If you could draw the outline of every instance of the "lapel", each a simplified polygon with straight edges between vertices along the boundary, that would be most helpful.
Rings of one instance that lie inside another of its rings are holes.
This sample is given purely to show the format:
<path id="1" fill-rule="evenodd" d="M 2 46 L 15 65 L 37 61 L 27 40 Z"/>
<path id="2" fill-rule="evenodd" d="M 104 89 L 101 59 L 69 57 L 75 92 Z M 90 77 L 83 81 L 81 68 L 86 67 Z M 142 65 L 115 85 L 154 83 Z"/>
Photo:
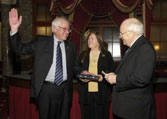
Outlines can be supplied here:
<path id="1" fill-rule="evenodd" d="M 53 36 L 49 38 L 51 39 L 47 40 L 49 41 L 49 45 L 47 46 L 49 46 L 49 50 L 52 55 L 52 59 L 53 59 L 53 55 L 54 47 L 54 40 Z"/>
<path id="2" fill-rule="evenodd" d="M 39 67 L 40 72 L 43 72 L 40 74 L 39 72 L 38 76 L 40 77 L 39 80 L 42 79 L 44 80 L 40 80 L 43 81 L 45 80 L 43 79 L 45 79 L 50 68 L 52 64 L 53 60 L 53 54 L 54 46 L 53 48 L 54 44 L 54 40 L 53 37 L 47 37 L 46 39 L 45 37 L 45 41 L 44 43 L 43 41 L 41 45 L 45 47 L 41 47 L 44 49 L 40 49 L 40 52 L 42 56 L 42 62 L 45 63 L 45 67 L 44 68 L 41 64 Z M 37 64 L 39 63 L 38 61 Z"/>
<path id="3" fill-rule="evenodd" d="M 49 56 L 48 54 L 46 57 L 48 61 L 48 63 L 47 63 L 49 66 L 50 67 L 53 61 L 53 57 L 54 45 L 54 40 L 53 36 L 51 37 L 49 37 L 48 41 L 47 39 L 48 43 L 49 44 L 44 44 L 48 47 L 46 48 L 48 51 Z"/>
<path id="4" fill-rule="evenodd" d="M 98 63 L 98 67 L 102 67 L 100 66 L 103 65 L 104 61 L 103 63 L 103 59 L 105 56 L 105 54 L 101 51 L 99 55 Z"/>
<path id="5" fill-rule="evenodd" d="M 140 36 L 142 37 L 139 37 L 136 41 L 131 47 L 129 52 L 125 55 L 124 56 L 121 61 L 116 70 L 117 73 L 121 67 L 126 60 L 129 60 L 127 59 L 132 56 L 130 55 L 136 50 L 134 49 L 139 48 L 136 46 L 139 46 L 143 40 L 141 39 L 144 39 L 144 36 Z"/>
<path id="6" fill-rule="evenodd" d="M 89 57 L 90 52 L 89 50 L 89 52 L 86 56 L 85 59 L 83 67 L 84 65 L 84 69 L 85 67 L 88 72 L 89 68 L 88 70 L 89 66 L 89 61 L 90 55 Z"/>

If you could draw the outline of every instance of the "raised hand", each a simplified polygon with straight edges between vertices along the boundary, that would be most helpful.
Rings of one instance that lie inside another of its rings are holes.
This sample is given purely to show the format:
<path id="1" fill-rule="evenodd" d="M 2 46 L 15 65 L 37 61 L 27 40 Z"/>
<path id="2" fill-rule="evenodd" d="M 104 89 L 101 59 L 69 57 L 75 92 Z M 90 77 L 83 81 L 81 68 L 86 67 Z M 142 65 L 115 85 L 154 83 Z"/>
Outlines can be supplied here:
<path id="1" fill-rule="evenodd" d="M 14 8 L 13 7 L 9 13 L 9 23 L 11 30 L 12 33 L 16 33 L 17 32 L 20 25 L 22 21 L 22 16 L 18 17 L 18 13 L 17 9 Z"/>

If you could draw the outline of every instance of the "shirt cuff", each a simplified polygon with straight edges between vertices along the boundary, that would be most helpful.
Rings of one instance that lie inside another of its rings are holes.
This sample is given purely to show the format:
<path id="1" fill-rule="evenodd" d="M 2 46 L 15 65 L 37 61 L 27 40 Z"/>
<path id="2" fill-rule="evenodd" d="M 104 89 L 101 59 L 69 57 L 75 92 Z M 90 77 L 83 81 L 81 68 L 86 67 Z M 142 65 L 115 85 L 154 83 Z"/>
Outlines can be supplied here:
<path id="1" fill-rule="evenodd" d="M 18 32 L 14 32 L 10 31 L 10 36 L 12 36 L 16 34 Z"/>

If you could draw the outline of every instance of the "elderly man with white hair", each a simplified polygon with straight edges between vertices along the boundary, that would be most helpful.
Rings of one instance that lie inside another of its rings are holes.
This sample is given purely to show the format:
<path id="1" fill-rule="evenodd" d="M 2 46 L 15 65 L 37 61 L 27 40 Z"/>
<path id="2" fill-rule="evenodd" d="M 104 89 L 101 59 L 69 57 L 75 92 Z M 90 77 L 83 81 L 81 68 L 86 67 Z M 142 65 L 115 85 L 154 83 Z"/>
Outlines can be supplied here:
<path id="1" fill-rule="evenodd" d="M 120 37 L 122 40 L 124 45 L 128 46 L 129 48 L 125 54 L 125 55 L 118 66 L 115 73 L 113 72 L 106 74 L 105 75 L 106 80 L 111 84 L 113 85 L 112 100 L 112 104 L 114 119 L 151 119 L 155 118 L 155 106 L 153 92 L 153 80 L 152 82 L 155 67 L 156 65 L 156 55 L 153 47 L 149 41 L 144 38 L 143 33 L 143 25 L 138 19 L 134 18 L 129 18 L 125 20 L 121 23 L 120 30 Z"/>
<path id="2" fill-rule="evenodd" d="M 34 64 L 31 82 L 31 97 L 34 97 L 36 99 L 39 110 L 39 119 L 70 119 L 70 110 L 72 103 L 72 98 L 73 86 L 72 81 L 74 73 L 75 62 L 77 58 L 77 49 L 75 44 L 70 40 L 68 38 L 70 31 L 70 22 L 64 17 L 59 17 L 55 18 L 52 22 L 52 28 L 53 36 L 37 36 L 37 38 L 28 43 L 21 43 L 22 40 L 18 30 L 22 22 L 22 16 L 18 17 L 18 10 L 13 8 L 9 13 L 9 22 L 11 30 L 10 33 L 9 41 L 14 52 L 20 55 L 25 55 L 32 54 L 34 57 Z"/>

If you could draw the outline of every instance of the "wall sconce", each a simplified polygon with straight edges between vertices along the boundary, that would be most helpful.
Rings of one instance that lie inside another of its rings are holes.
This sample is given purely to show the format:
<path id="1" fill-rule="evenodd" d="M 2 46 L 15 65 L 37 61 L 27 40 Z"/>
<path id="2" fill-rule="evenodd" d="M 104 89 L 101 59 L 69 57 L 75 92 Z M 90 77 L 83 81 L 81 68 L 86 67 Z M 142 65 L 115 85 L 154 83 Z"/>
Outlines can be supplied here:
<path id="1" fill-rule="evenodd" d="M 159 51 L 160 47 L 159 45 L 154 45 L 154 49 L 157 51 Z"/>

